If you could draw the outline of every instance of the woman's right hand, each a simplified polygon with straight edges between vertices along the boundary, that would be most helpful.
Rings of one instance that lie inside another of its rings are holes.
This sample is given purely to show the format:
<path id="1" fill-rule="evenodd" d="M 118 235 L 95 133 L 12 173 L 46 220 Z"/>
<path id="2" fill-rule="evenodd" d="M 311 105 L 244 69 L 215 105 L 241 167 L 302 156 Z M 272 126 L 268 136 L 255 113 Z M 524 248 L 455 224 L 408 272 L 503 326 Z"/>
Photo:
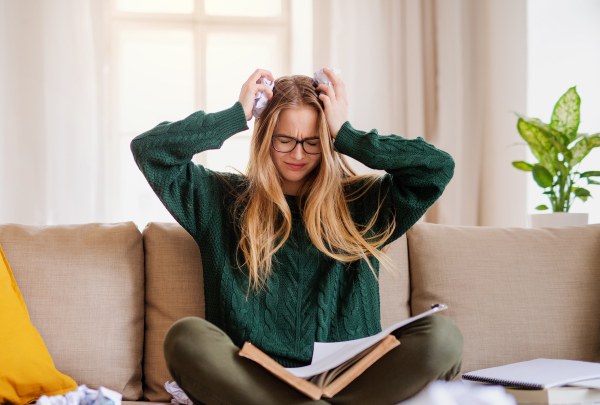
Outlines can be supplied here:
<path id="1" fill-rule="evenodd" d="M 265 77 L 271 81 L 275 80 L 271 72 L 263 69 L 257 69 L 243 85 L 240 93 L 239 100 L 243 107 L 247 122 L 252 118 L 252 111 L 256 94 L 259 91 L 263 91 L 266 93 L 269 100 L 274 96 L 269 86 L 264 84 L 258 84 L 257 82 L 261 77 Z"/>

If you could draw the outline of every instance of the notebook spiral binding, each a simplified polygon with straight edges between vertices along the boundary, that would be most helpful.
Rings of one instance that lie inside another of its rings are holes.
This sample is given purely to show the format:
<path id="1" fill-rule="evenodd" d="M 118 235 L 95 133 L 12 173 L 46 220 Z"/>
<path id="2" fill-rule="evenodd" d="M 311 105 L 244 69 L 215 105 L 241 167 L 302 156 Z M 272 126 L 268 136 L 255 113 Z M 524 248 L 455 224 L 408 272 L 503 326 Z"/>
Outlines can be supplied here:
<path id="1" fill-rule="evenodd" d="M 462 379 L 479 382 L 495 384 L 510 387 L 514 387 L 522 389 L 531 390 L 540 390 L 544 389 L 544 386 L 539 384 L 525 383 L 513 381 L 497 379 L 481 377 L 473 376 L 464 374 L 462 377 Z"/>

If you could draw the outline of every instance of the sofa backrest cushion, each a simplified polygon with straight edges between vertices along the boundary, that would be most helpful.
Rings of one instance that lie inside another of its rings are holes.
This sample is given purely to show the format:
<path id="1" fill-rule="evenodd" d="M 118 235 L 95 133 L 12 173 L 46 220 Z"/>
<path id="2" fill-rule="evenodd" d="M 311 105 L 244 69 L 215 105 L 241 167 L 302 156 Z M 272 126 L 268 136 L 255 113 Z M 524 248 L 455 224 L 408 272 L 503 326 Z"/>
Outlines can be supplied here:
<path id="1" fill-rule="evenodd" d="M 71 378 L 57 371 L 50 355 L 40 335 L 31 323 L 25 302 L 21 294 L 8 262 L 0 245 L 0 378 L 0 403 L 19 404 L 28 404 L 43 395 L 63 395 L 77 388 L 76 382 Z"/>
<path id="2" fill-rule="evenodd" d="M 163 350 L 163 342 L 169 328 L 175 321 L 188 316 L 204 317 L 204 293 L 201 258 L 197 244 L 189 233 L 177 223 L 149 223 L 143 231 L 145 259 L 146 295 L 146 325 L 144 349 L 144 398 L 150 401 L 168 401 L 172 398 L 165 390 L 164 383 L 173 380 L 166 366 Z"/>
<path id="3" fill-rule="evenodd" d="M 92 389 L 102 386 L 122 393 L 125 400 L 136 400 L 142 397 L 142 367 L 144 320 L 144 300 L 143 247 L 141 233 L 132 222 L 115 224 L 96 224 L 49 226 L 29 226 L 12 224 L 0 225 L 0 243 L 10 264 L 30 314 L 31 321 L 41 335 L 58 370 L 70 376 L 79 384 L 85 384 Z"/>
<path id="4" fill-rule="evenodd" d="M 408 253 L 407 244 L 407 236 L 403 235 L 402 237 L 392 243 L 386 253 L 394 262 L 395 268 L 390 272 L 385 269 L 383 265 L 380 265 L 379 278 L 381 326 L 385 328 L 395 323 L 410 317 L 410 294 L 409 271 Z"/>
<path id="5" fill-rule="evenodd" d="M 189 316 L 204 317 L 204 296 L 201 257 L 196 242 L 181 226 L 175 223 L 149 223 L 143 232 L 145 253 L 146 281 L 146 326 L 144 352 L 144 397 L 150 401 L 168 401 L 172 398 L 164 389 L 165 382 L 172 380 L 165 363 L 163 351 L 164 338 L 170 326 L 179 319 Z M 384 327 L 394 322 L 407 318 L 409 314 L 408 254 L 406 244 L 406 235 L 393 243 L 387 253 L 397 264 L 397 273 L 392 277 L 384 268 L 380 269 L 381 318 Z"/>
<path id="6" fill-rule="evenodd" d="M 463 373 L 483 368 L 539 358 L 557 358 L 600 362 L 600 230 L 600 225 L 540 229 L 449 226 L 423 223 L 417 225 L 408 232 L 408 242 L 412 291 L 411 306 L 413 314 L 425 311 L 434 303 L 446 303 L 450 308 L 442 314 L 456 321 L 464 336 Z"/>

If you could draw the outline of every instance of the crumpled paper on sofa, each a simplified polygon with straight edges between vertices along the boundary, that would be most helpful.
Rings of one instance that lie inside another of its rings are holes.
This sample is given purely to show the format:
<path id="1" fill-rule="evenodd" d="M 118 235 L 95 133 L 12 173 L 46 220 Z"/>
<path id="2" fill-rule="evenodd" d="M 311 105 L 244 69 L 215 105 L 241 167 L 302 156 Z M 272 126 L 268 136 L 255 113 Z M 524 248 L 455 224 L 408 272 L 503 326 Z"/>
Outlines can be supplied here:
<path id="1" fill-rule="evenodd" d="M 182 404 L 183 405 L 194 405 L 193 402 L 178 385 L 174 380 L 172 383 L 166 382 L 165 385 L 165 389 L 168 393 L 172 395 L 171 403 L 174 405 Z"/>
<path id="2" fill-rule="evenodd" d="M 44 395 L 37 399 L 36 405 L 121 405 L 122 401 L 122 395 L 119 393 L 101 386 L 98 390 L 91 389 L 84 385 L 80 385 L 76 390 L 69 392 L 64 395 L 58 395 L 49 397 Z"/>
<path id="3" fill-rule="evenodd" d="M 507 394 L 503 387 L 497 386 L 490 386 L 459 381 L 453 382 L 435 381 L 414 397 L 397 405 L 518 405 L 512 395 Z"/>
<path id="4" fill-rule="evenodd" d="M 263 91 L 258 91 L 255 96 L 254 105 L 252 111 L 253 116 L 258 119 L 266 107 L 267 106 L 268 98 L 267 94 Z M 263 77 L 257 80 L 257 84 L 265 84 L 269 86 L 272 92 L 274 85 L 274 81 L 271 81 Z"/>

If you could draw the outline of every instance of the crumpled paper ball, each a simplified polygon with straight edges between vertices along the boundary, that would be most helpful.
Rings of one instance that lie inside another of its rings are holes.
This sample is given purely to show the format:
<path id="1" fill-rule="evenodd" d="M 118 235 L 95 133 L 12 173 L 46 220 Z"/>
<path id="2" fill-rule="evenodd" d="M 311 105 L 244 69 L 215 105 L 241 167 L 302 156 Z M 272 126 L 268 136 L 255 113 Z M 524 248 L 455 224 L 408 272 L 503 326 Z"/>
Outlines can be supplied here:
<path id="1" fill-rule="evenodd" d="M 452 382 L 434 381 L 422 391 L 414 397 L 397 405 L 517 405 L 513 396 L 509 394 L 500 386 L 492 386 L 470 383 L 465 383 L 461 381 Z"/>
<path id="2" fill-rule="evenodd" d="M 98 390 L 91 389 L 84 385 L 80 385 L 76 390 L 69 392 L 64 395 L 58 395 L 49 397 L 44 395 L 39 398 L 36 403 L 38 405 L 121 405 L 122 401 L 122 395 L 119 393 L 101 386 Z"/>
<path id="3" fill-rule="evenodd" d="M 172 383 L 166 382 L 165 385 L 165 389 L 168 393 L 172 395 L 171 404 L 176 405 L 180 404 L 185 405 L 194 405 L 193 402 L 178 385 L 174 380 Z"/>
<path id="4" fill-rule="evenodd" d="M 267 94 L 263 91 L 258 91 L 255 96 L 254 105 L 252 111 L 253 116 L 258 119 L 266 107 L 267 106 L 268 98 Z M 271 81 L 263 77 L 257 80 L 257 84 L 265 84 L 269 86 L 272 92 L 274 86 L 274 81 Z"/>
<path id="5" fill-rule="evenodd" d="M 326 84 L 324 85 L 332 86 L 332 83 L 329 78 L 324 72 L 323 69 L 318 69 L 314 74 L 313 79 L 317 86 L 321 84 Z M 341 74 L 341 70 L 336 68 L 331 68 L 327 68 L 332 71 L 337 77 Z M 323 91 L 320 91 L 320 94 L 327 94 Z"/>

